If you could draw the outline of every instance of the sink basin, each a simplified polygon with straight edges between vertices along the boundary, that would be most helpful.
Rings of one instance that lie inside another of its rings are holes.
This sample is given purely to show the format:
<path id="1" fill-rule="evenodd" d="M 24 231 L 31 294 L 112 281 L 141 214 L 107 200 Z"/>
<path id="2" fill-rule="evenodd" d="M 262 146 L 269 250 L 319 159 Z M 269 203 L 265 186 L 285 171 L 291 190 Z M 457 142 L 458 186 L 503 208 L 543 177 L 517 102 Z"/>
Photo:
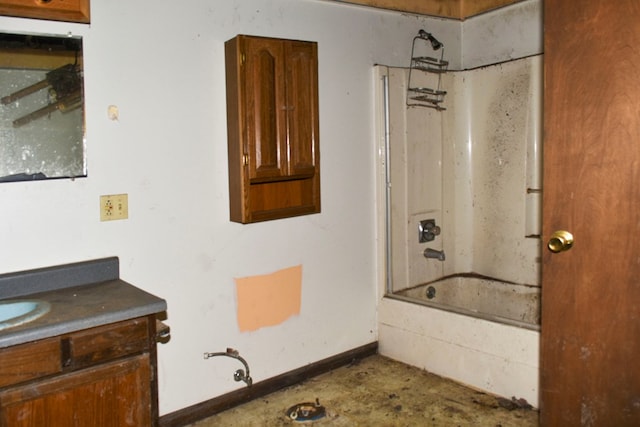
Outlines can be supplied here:
<path id="1" fill-rule="evenodd" d="M 50 305 L 48 302 L 40 300 L 12 300 L 10 301 L 0 301 L 0 331 L 9 328 L 27 323 L 37 319 L 46 314 L 50 309 Z"/>

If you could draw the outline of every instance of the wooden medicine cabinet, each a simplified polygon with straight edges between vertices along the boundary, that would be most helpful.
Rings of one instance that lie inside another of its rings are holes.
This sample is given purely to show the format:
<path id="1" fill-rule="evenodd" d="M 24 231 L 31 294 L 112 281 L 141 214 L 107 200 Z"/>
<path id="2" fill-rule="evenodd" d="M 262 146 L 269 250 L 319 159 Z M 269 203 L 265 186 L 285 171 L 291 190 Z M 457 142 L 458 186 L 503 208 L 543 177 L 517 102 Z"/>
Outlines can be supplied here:
<path id="1" fill-rule="evenodd" d="M 0 0 L 0 15 L 63 21 L 71 22 L 90 23 L 90 0 Z"/>
<path id="2" fill-rule="evenodd" d="M 311 42 L 239 35 L 225 43 L 226 67 L 229 178 L 231 222 L 247 223 L 284 218 L 320 212 L 319 126 L 318 121 L 318 72 L 317 43 Z"/>

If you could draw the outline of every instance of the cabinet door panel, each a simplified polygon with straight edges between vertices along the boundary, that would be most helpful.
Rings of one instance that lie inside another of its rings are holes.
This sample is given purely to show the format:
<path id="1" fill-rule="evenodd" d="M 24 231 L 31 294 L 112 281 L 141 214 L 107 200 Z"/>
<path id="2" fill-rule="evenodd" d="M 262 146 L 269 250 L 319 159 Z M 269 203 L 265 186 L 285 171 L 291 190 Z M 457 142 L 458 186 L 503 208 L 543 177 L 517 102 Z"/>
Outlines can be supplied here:
<path id="1" fill-rule="evenodd" d="M 254 38 L 256 39 L 245 39 L 246 44 L 243 50 L 245 57 L 244 69 L 246 73 L 246 107 L 247 115 L 246 119 L 247 145 L 245 153 L 248 157 L 250 180 L 256 180 L 280 177 L 286 174 L 286 170 L 283 166 L 286 161 L 285 129 L 284 78 L 283 48 L 282 43 L 267 39 Z"/>
<path id="2" fill-rule="evenodd" d="M 313 43 L 306 43 L 293 41 L 287 44 L 287 79 L 286 83 L 287 93 L 287 109 L 289 170 L 288 175 L 305 176 L 310 176 L 314 174 L 317 163 L 318 149 L 318 124 L 317 119 L 318 115 L 317 62 L 317 45 Z"/>
<path id="3" fill-rule="evenodd" d="M 151 365 L 149 353 L 92 368 L 17 387 L 8 388 L 0 392 L 0 427 L 20 427 L 115 426 L 145 426 L 152 425 L 151 408 Z"/>

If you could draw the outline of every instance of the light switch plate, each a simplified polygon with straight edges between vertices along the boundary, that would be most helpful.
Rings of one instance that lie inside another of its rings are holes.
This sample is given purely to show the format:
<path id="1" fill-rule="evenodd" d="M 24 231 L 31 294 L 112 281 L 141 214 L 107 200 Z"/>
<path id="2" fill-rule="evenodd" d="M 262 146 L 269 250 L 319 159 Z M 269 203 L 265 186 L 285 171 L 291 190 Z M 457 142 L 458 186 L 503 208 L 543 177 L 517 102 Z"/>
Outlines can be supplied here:
<path id="1" fill-rule="evenodd" d="M 104 195 L 100 196 L 100 220 L 103 221 L 119 220 L 128 218 L 128 194 Z"/>

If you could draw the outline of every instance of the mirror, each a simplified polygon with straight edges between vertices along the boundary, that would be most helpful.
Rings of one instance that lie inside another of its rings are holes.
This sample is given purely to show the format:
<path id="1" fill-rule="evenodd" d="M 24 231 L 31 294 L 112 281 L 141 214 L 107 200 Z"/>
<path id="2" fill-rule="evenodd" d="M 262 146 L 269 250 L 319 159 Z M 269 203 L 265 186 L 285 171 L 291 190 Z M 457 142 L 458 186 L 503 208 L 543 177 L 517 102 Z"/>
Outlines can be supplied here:
<path id="1" fill-rule="evenodd" d="M 83 81 L 82 38 L 70 36 L 59 37 L 0 33 L 0 182 L 79 177 L 86 176 Z"/>

